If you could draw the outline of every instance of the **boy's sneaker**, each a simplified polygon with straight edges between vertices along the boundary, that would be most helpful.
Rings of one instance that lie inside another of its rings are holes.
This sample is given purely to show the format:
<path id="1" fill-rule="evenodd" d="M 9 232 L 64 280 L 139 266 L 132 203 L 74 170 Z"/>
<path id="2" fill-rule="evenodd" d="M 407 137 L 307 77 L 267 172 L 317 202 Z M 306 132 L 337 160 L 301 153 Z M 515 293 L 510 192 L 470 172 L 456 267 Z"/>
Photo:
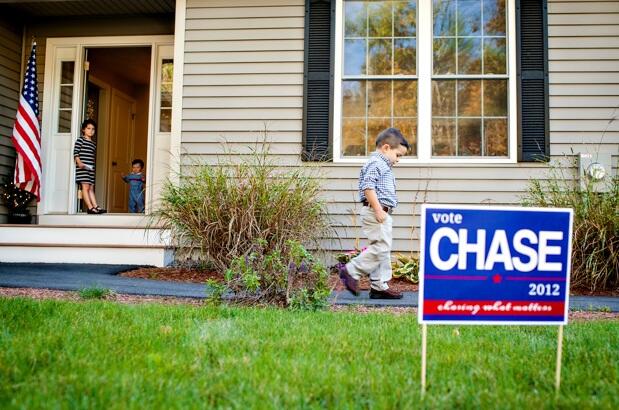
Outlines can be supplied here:
<path id="1" fill-rule="evenodd" d="M 353 295 L 358 296 L 359 294 L 359 284 L 358 280 L 354 279 L 348 272 L 345 264 L 338 265 L 338 271 L 342 282 L 345 286 Z"/>
<path id="2" fill-rule="evenodd" d="M 370 299 L 401 299 L 403 296 L 403 294 L 399 292 L 392 290 L 388 289 L 384 290 L 379 290 L 371 289 L 369 295 Z"/>

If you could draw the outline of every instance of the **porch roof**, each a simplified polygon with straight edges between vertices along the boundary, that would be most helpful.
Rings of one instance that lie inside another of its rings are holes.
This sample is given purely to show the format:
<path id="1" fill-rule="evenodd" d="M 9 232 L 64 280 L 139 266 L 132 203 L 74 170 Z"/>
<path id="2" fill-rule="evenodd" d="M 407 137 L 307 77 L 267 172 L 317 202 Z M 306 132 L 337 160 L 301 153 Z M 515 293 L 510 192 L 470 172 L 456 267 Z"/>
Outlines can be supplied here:
<path id="1" fill-rule="evenodd" d="M 42 0 L 34 1 L 12 0 L 0 0 L 0 4 L 13 10 L 16 14 L 33 18 L 42 17 L 65 16 L 104 16 L 119 15 L 154 14 L 173 14 L 175 10 L 175 0 L 133 0 L 129 1 L 123 0 Z"/>

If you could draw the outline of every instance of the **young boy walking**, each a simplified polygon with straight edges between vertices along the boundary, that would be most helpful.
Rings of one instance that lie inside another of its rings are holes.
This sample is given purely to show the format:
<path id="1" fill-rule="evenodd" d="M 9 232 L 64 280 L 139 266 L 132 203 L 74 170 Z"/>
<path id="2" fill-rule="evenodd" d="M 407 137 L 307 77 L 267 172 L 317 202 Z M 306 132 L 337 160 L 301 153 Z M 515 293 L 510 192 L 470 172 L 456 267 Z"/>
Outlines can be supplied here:
<path id="1" fill-rule="evenodd" d="M 368 248 L 348 263 L 339 268 L 339 275 L 346 288 L 357 297 L 359 293 L 359 280 L 362 274 L 370 276 L 371 286 L 369 296 L 373 299 L 401 299 L 403 294 L 389 289 L 387 282 L 392 278 L 391 260 L 392 234 L 392 219 L 391 214 L 397 203 L 395 180 L 392 168 L 407 151 L 410 146 L 400 131 L 394 128 L 389 128 L 382 131 L 376 139 L 376 150 L 361 169 L 359 180 L 359 192 L 360 200 L 363 205 L 360 213 L 363 231 L 369 242 Z"/>

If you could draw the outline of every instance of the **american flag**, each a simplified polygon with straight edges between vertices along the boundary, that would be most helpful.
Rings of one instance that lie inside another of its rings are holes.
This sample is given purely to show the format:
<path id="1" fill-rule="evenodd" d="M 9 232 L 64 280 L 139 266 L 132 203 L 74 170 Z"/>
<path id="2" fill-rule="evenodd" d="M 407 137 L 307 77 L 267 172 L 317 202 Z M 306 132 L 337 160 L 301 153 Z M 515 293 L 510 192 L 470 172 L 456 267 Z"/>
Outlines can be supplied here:
<path id="1" fill-rule="evenodd" d="M 37 197 L 37 201 L 40 201 L 41 168 L 41 142 L 39 122 L 38 118 L 39 114 L 38 91 L 36 67 L 36 42 L 33 42 L 31 51 L 26 70 L 12 137 L 13 144 L 17 152 L 14 179 L 14 184 L 20 188 L 32 193 Z"/>

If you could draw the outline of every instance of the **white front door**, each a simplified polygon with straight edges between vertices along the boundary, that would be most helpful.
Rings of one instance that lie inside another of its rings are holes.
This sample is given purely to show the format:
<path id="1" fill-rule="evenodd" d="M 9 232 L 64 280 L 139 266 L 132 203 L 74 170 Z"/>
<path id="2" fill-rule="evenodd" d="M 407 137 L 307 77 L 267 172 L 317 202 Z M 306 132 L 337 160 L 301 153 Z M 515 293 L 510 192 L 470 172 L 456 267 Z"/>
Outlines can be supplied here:
<path id="1" fill-rule="evenodd" d="M 109 153 L 107 167 L 108 182 L 107 186 L 108 212 L 115 213 L 123 213 L 128 211 L 128 188 L 122 178 L 122 174 L 127 174 L 131 168 L 131 160 L 133 157 L 133 151 L 135 135 L 135 109 L 136 103 L 134 99 L 116 90 L 112 90 L 111 102 L 110 131 L 108 142 L 110 148 Z"/>
<path id="2" fill-rule="evenodd" d="M 146 210 L 147 214 L 152 208 L 152 202 L 156 201 L 161 183 L 168 175 L 170 162 L 169 147 L 170 141 L 166 115 L 172 113 L 165 107 L 170 97 L 165 91 L 172 86 L 166 83 L 167 76 L 162 73 L 162 67 L 171 63 L 173 36 L 134 36 L 130 37 L 56 38 L 47 38 L 46 52 L 42 120 L 43 175 L 42 188 L 42 200 L 38 209 L 38 215 L 55 214 L 75 215 L 77 208 L 77 192 L 74 180 L 75 168 L 72 152 L 75 140 L 79 137 L 82 118 L 82 90 L 85 82 L 84 69 L 84 50 L 89 47 L 113 47 L 150 46 L 153 51 L 151 63 L 150 95 L 146 174 L 147 182 Z M 116 161 L 116 171 L 110 169 L 106 175 L 113 180 L 120 179 L 113 172 L 121 173 L 130 171 L 130 162 L 124 156 Z M 120 196 L 121 186 L 125 192 L 126 186 L 119 185 L 113 188 L 115 198 L 110 200 L 114 207 L 124 201 L 124 210 L 128 203 Z M 125 115 L 118 126 L 127 129 L 130 122 Z M 113 168 L 111 156 L 104 166 Z M 117 102 L 122 105 L 126 103 L 120 98 Z M 130 158 L 132 151 L 123 153 Z M 132 135 L 123 132 L 128 139 Z"/>

